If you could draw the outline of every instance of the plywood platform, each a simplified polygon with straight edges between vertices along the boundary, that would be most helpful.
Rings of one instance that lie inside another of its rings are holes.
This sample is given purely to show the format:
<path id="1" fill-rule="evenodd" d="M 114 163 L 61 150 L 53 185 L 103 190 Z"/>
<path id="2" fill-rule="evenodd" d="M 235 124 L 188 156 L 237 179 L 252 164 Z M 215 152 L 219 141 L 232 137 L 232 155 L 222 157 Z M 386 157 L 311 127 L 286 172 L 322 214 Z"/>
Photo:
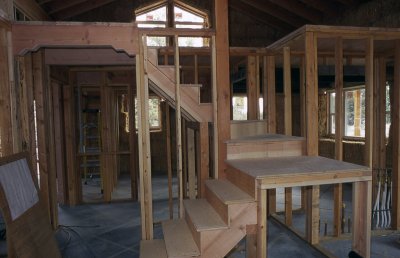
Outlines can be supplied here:
<path id="1" fill-rule="evenodd" d="M 260 180 L 264 189 L 270 188 L 313 185 L 339 183 L 360 181 L 371 180 L 371 170 L 367 167 L 322 157 L 306 156 L 299 156 L 297 157 L 282 157 L 270 158 L 250 159 L 232 160 L 226 161 L 230 166 L 255 179 Z"/>

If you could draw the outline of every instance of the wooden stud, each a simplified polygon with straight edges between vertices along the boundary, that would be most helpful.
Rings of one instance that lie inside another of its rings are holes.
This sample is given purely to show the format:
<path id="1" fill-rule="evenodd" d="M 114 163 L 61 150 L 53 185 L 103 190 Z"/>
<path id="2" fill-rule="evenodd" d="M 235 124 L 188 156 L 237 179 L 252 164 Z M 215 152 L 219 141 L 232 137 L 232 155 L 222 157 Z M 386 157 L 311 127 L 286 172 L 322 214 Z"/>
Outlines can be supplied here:
<path id="1" fill-rule="evenodd" d="M 300 84 L 299 88 L 300 92 L 300 132 L 302 137 L 306 137 L 306 91 L 305 70 L 305 61 L 304 57 L 301 57 L 300 64 L 299 73 L 300 71 L 300 76 L 299 80 Z M 306 203 L 306 188 L 302 186 L 301 191 L 301 209 L 305 211 Z"/>
<path id="2" fill-rule="evenodd" d="M 9 155 L 13 153 L 13 141 L 12 128 L 11 105 L 11 95 L 10 97 L 11 88 L 9 74 L 8 50 L 8 46 L 7 33 L 6 29 L 0 28 L 0 58 L 1 62 L 0 69 L 0 90 L 2 93 L 0 96 L 0 107 L 2 112 L 0 112 L 0 123 L 1 127 L 0 134 L 1 143 L 0 148 L 0 155 L 3 156 Z"/>
<path id="3" fill-rule="evenodd" d="M 374 55 L 374 43 L 373 38 L 368 38 L 366 42 L 365 70 L 365 165 L 372 168 L 372 155 L 374 146 L 373 139 L 373 133 L 374 121 L 373 116 L 374 98 L 373 100 L 374 92 L 374 85 L 373 87 L 374 82 L 373 78 L 374 72 L 374 61 L 373 63 Z"/>
<path id="4" fill-rule="evenodd" d="M 218 134 L 214 134 L 218 142 L 218 178 L 224 178 L 225 177 L 224 173 L 226 169 L 225 160 L 227 156 L 227 148 L 224 142 L 230 139 L 230 112 L 229 108 L 231 100 L 230 91 L 229 55 L 229 51 L 228 8 L 228 0 L 214 0 L 215 20 L 215 28 L 216 32 L 215 43 L 215 50 L 216 64 L 215 68 L 218 67 L 218 73 L 214 70 L 213 70 L 216 77 L 216 81 L 213 87 L 217 87 L 217 103 L 218 109 L 213 111 L 218 113 L 217 120 L 213 120 L 217 125 Z"/>
<path id="5" fill-rule="evenodd" d="M 284 84 L 284 121 L 285 135 L 292 135 L 292 101 L 291 68 L 291 55 L 289 47 L 283 47 L 283 62 Z M 285 188 L 285 221 L 286 225 L 291 226 L 292 222 L 292 188 Z"/>
<path id="6" fill-rule="evenodd" d="M 292 226 L 292 188 L 288 187 L 290 188 L 285 188 L 285 224 L 288 226 Z"/>
<path id="7" fill-rule="evenodd" d="M 217 87 L 217 52 L 216 39 L 214 35 L 211 39 L 212 41 L 212 54 L 211 52 L 212 58 L 212 92 L 213 114 L 213 169 L 214 167 L 213 175 L 216 180 L 219 176 L 219 164 L 221 154 L 220 153 L 219 147 L 224 147 L 219 145 L 221 141 L 219 139 L 219 131 L 220 133 L 219 126 L 220 126 L 219 119 L 219 107 L 220 109 L 218 94 L 219 94 L 218 89 L 221 87 Z M 226 109 L 226 105 L 224 108 Z M 229 130 L 230 132 L 230 127 Z"/>
<path id="8" fill-rule="evenodd" d="M 265 118 L 263 119 L 267 121 L 266 128 L 268 133 L 272 134 L 276 133 L 276 117 L 275 82 L 275 56 L 264 56 L 263 59 L 263 101 L 264 109 L 263 113 Z M 276 189 L 267 189 L 268 203 L 268 215 L 272 214 L 276 212 Z"/>
<path id="9" fill-rule="evenodd" d="M 138 175 L 138 141 L 136 129 L 135 104 L 135 90 L 134 85 L 130 84 L 128 88 L 128 93 L 129 127 L 130 128 L 129 137 L 130 162 L 131 188 L 131 196 L 133 201 L 138 201 L 138 179 L 137 181 Z M 140 75 L 136 74 L 136 78 Z"/>
<path id="10" fill-rule="evenodd" d="M 170 219 L 173 219 L 173 201 L 172 180 L 172 164 L 171 143 L 171 136 L 170 113 L 170 109 L 169 105 L 167 101 L 165 101 L 165 120 L 166 140 L 166 153 L 167 165 L 168 185 L 168 195 L 169 215 Z"/>
<path id="11" fill-rule="evenodd" d="M 183 199 L 188 198 L 188 183 L 187 185 L 188 179 L 188 162 L 187 157 L 188 159 L 187 152 L 187 134 L 186 127 L 187 129 L 186 122 L 186 121 L 183 117 L 182 120 L 181 132 L 182 146 L 182 182 Z"/>
<path id="12" fill-rule="evenodd" d="M 313 32 L 306 32 L 305 43 L 305 47 L 307 50 L 305 55 L 306 75 L 306 104 L 307 118 L 306 135 L 307 155 L 312 156 L 318 156 L 318 82 L 317 51 L 317 39 Z M 319 186 L 307 187 L 306 222 L 306 236 L 308 241 L 312 244 L 318 243 L 319 239 Z"/>
<path id="13" fill-rule="evenodd" d="M 142 240 L 153 240 L 153 226 L 152 203 L 151 172 L 150 136 L 148 118 L 148 103 L 149 95 L 147 71 L 146 65 L 147 63 L 147 44 L 146 46 L 147 38 L 144 34 L 140 39 L 140 54 L 136 57 L 137 73 L 137 90 L 138 116 L 138 132 L 139 152 L 140 184 L 141 211 L 142 231 Z"/>
<path id="14" fill-rule="evenodd" d="M 267 195 L 266 190 L 261 189 L 258 185 L 257 190 L 257 198 L 258 202 L 257 211 L 257 224 L 258 222 L 257 231 L 257 258 L 267 258 L 267 205 L 268 207 L 267 199 Z"/>
<path id="15" fill-rule="evenodd" d="M 308 186 L 306 189 L 307 192 L 306 197 L 307 195 L 306 214 L 306 237 L 307 241 L 311 244 L 317 244 L 319 241 L 319 220 L 320 216 L 319 211 L 319 186 Z"/>
<path id="16" fill-rule="evenodd" d="M 361 257 L 370 258 L 371 256 L 371 226 L 372 186 L 372 181 L 363 181 L 361 182 L 353 182 L 353 215 L 352 213 L 353 228 L 352 249 L 358 253 Z"/>
<path id="17" fill-rule="evenodd" d="M 267 109 L 263 111 L 267 114 L 268 124 L 268 133 L 272 134 L 276 133 L 276 107 L 275 86 L 275 57 L 273 56 L 269 56 L 266 58 L 267 80 L 267 89 L 265 92 L 267 95 L 266 101 Z M 264 100 L 265 102 L 265 97 Z"/>
<path id="18" fill-rule="evenodd" d="M 307 51 L 306 52 L 306 90 L 306 98 L 307 130 L 306 138 L 307 148 L 307 154 L 310 156 L 318 156 L 318 83 L 317 52 L 317 39 L 312 32 L 306 32 L 306 36 L 305 43 Z"/>
<path id="19" fill-rule="evenodd" d="M 258 120 L 263 119 L 260 114 L 260 105 L 259 107 L 260 91 L 260 56 L 257 55 L 256 58 L 255 65 L 256 63 L 255 71 L 256 71 L 255 75 L 256 87 L 256 120 Z"/>
<path id="20" fill-rule="evenodd" d="M 400 40 L 396 40 L 395 43 L 394 83 L 393 88 L 393 102 L 391 107 L 392 111 L 393 140 L 392 165 L 392 181 L 393 185 L 392 192 L 392 228 L 396 230 L 400 230 Z"/>
<path id="21" fill-rule="evenodd" d="M 205 197 L 205 181 L 209 179 L 209 141 L 208 122 L 201 122 L 200 125 L 197 140 L 197 148 L 198 171 L 198 195 L 201 199 Z"/>
<path id="22" fill-rule="evenodd" d="M 343 123 L 343 104 L 344 106 L 343 97 L 343 41 L 341 37 L 336 38 L 335 51 L 335 159 L 342 160 L 343 156 L 343 142 L 342 144 L 344 126 Z M 334 187 L 334 198 L 333 221 L 333 235 L 338 237 L 341 233 L 342 217 L 342 184 L 335 184 Z"/>
<path id="23" fill-rule="evenodd" d="M 188 167 L 188 195 L 189 199 L 195 199 L 196 197 L 196 165 L 195 144 L 195 133 L 193 129 L 189 128 L 187 130 L 187 147 Z"/>
<path id="24" fill-rule="evenodd" d="M 248 110 L 247 119 L 250 120 L 257 120 L 257 116 L 258 102 L 257 97 L 256 76 L 256 57 L 254 56 L 248 56 L 247 59 L 247 75 L 246 79 L 247 83 L 247 96 Z"/>
<path id="25" fill-rule="evenodd" d="M 72 84 L 72 73 L 69 74 L 70 81 L 69 85 L 65 85 L 63 88 L 63 99 L 64 113 L 65 135 L 66 171 L 67 175 L 68 195 L 68 201 L 69 205 L 73 206 L 78 204 L 79 200 L 78 190 L 80 183 L 80 178 L 77 173 L 76 154 L 75 139 L 75 130 L 76 132 L 74 115 L 75 113 L 74 109 L 75 105 L 74 96 L 74 92 Z"/>
<path id="26" fill-rule="evenodd" d="M 174 40 L 175 46 L 175 81 L 176 83 L 175 90 L 176 120 L 176 137 L 177 159 L 177 170 L 179 185 L 179 218 L 183 218 L 184 213 L 183 206 L 183 186 L 182 163 L 182 143 L 181 112 L 181 107 L 180 84 L 180 66 L 179 51 L 178 36 L 175 36 L 175 42 Z"/>
<path id="27" fill-rule="evenodd" d="M 283 77 L 284 83 L 284 121 L 285 135 L 292 135 L 292 98 L 291 71 L 291 57 L 290 48 L 288 47 L 284 47 L 283 50 L 283 67 L 284 79 Z"/>

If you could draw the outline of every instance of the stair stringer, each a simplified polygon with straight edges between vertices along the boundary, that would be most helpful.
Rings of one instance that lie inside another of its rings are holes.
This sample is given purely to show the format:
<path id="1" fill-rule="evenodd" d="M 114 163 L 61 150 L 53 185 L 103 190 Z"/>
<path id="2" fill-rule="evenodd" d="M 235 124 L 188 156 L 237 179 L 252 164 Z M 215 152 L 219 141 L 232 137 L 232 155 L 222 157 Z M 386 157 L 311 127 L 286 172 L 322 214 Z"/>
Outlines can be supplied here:
<path id="1" fill-rule="evenodd" d="M 200 236 L 200 248 L 201 258 L 221 258 L 227 255 L 235 246 L 241 240 L 246 236 L 246 231 L 247 225 L 252 225 L 257 224 L 257 206 L 256 202 L 247 203 L 233 204 L 229 205 L 230 225 L 228 229 L 222 230 L 212 230 L 203 232 Z"/>
<path id="2" fill-rule="evenodd" d="M 159 67 L 153 58 L 151 58 L 154 54 L 152 49 L 149 49 L 149 58 L 147 64 L 147 72 L 148 78 L 154 83 L 151 86 L 152 90 L 161 95 L 165 98 L 171 103 L 175 103 L 175 79 L 176 78 L 172 77 L 171 68 L 165 68 Z M 211 103 L 200 103 L 200 93 L 198 87 L 181 87 L 181 106 L 187 116 L 188 117 L 195 121 L 202 122 L 212 122 L 213 108 Z"/>

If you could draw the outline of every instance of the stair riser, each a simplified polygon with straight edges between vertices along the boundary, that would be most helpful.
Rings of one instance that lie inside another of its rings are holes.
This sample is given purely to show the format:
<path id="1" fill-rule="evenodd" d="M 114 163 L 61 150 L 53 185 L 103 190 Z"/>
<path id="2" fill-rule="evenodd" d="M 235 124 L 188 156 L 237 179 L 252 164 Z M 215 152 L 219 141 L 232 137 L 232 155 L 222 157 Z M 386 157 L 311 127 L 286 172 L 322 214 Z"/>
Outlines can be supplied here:
<path id="1" fill-rule="evenodd" d="M 220 258 L 225 256 L 246 234 L 246 226 L 255 222 L 257 217 L 256 214 L 257 207 L 256 203 L 247 203 L 245 204 L 236 204 L 241 206 L 240 207 L 236 206 L 234 217 L 232 217 L 231 224 L 230 228 L 219 232 L 208 232 L 210 234 L 203 236 L 208 238 L 202 242 L 201 253 L 201 258 Z"/>
<path id="2" fill-rule="evenodd" d="M 255 199 L 256 199 L 256 192 L 255 179 L 244 173 L 228 165 L 227 169 L 226 170 L 226 179 L 228 180 L 243 191 L 245 192 Z"/>
<path id="3" fill-rule="evenodd" d="M 275 142 L 252 142 L 230 143 L 227 144 L 227 160 L 242 159 L 252 158 L 275 157 L 294 156 L 298 156 L 305 155 L 305 147 L 304 141 L 279 141 Z"/>
<path id="4" fill-rule="evenodd" d="M 229 226 L 229 217 L 228 206 L 221 201 L 206 185 L 205 196 L 205 197 L 215 210 L 220 216 L 227 225 Z"/>

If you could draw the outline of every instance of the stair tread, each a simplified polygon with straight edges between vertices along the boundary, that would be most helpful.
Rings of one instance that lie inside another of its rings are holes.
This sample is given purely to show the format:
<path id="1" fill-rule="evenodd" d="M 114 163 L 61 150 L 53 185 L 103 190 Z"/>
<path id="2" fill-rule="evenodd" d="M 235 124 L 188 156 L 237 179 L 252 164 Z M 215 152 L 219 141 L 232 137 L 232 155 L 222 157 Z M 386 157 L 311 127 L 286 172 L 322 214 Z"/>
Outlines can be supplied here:
<path id="1" fill-rule="evenodd" d="M 305 141 L 304 137 L 291 136 L 276 134 L 266 134 L 262 135 L 246 136 L 226 141 L 226 143 L 230 144 L 248 142 L 277 142 L 282 141 L 280 142 L 289 141 Z"/>
<path id="2" fill-rule="evenodd" d="M 197 199 L 195 200 L 184 200 L 185 212 L 190 218 L 195 228 L 198 232 L 210 230 L 227 229 L 228 227 L 219 215 L 213 208 L 209 202 L 205 199 Z"/>
<path id="3" fill-rule="evenodd" d="M 254 198 L 230 182 L 226 180 L 207 180 L 205 183 L 209 190 L 213 192 L 223 203 L 227 205 L 231 204 L 242 203 L 255 202 Z"/>
<path id="4" fill-rule="evenodd" d="M 194 257 L 200 256 L 200 252 L 194 240 L 190 230 L 184 219 L 179 219 L 177 220 L 170 220 L 162 222 L 162 226 L 164 235 L 164 239 L 167 252 L 169 258 Z"/>
<path id="5" fill-rule="evenodd" d="M 168 257 L 164 240 L 160 239 L 157 239 L 153 240 L 147 240 L 141 241 L 140 246 L 140 258 L 155 258 L 153 257 L 162 258 L 166 258 Z"/>

